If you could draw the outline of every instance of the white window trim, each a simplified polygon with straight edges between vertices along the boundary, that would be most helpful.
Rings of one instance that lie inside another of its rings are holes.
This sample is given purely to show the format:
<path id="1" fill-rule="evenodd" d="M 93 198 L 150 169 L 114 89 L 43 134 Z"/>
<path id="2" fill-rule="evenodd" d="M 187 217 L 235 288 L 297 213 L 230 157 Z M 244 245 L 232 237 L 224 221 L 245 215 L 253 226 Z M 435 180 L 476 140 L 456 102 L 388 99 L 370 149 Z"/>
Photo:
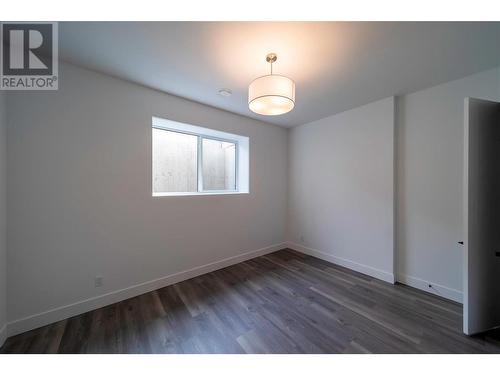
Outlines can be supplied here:
<path id="1" fill-rule="evenodd" d="M 197 152 L 197 170 L 198 192 L 155 192 L 153 188 L 153 165 L 151 169 L 151 179 L 152 183 L 151 188 L 153 197 L 182 196 L 224 195 L 228 195 L 249 194 L 249 138 L 247 137 L 211 129 L 160 118 L 152 117 L 152 129 L 155 128 L 190 135 L 197 136 L 198 147 Z M 202 144 L 204 139 L 211 139 L 235 144 L 235 190 L 203 190 L 203 175 L 202 171 L 203 159 Z"/>

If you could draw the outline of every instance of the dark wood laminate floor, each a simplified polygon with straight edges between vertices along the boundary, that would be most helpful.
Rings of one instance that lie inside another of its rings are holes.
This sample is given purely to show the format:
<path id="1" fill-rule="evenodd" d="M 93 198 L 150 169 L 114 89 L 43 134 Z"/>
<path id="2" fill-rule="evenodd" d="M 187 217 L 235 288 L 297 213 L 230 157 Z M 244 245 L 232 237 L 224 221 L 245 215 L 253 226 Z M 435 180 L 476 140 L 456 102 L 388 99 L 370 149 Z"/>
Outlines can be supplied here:
<path id="1" fill-rule="evenodd" d="M 289 250 L 282 250 L 99 309 L 10 338 L 2 349 L 2 353 L 500 353 L 500 335 L 498 331 L 471 338 L 461 334 L 462 310 L 460 305 L 402 285 L 392 285 L 318 259 Z"/>

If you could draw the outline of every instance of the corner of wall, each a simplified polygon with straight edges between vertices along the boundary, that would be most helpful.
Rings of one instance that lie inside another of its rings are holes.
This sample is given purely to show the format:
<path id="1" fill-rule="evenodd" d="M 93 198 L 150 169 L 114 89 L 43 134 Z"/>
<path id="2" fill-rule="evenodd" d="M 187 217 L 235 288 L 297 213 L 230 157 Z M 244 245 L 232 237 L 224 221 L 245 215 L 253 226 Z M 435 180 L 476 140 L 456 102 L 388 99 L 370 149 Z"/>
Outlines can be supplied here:
<path id="1" fill-rule="evenodd" d="M 398 271 L 398 201 L 399 203 L 398 194 L 398 188 L 399 184 L 398 181 L 399 153 L 398 147 L 399 143 L 399 123 L 400 125 L 399 117 L 401 97 L 397 96 L 393 96 L 393 270 L 394 282 Z"/>
<path id="2" fill-rule="evenodd" d="M 285 226 L 285 244 L 292 240 L 290 233 L 291 232 L 290 225 L 290 211 L 291 203 L 290 205 L 291 197 L 290 187 L 291 177 L 291 168 L 290 157 L 291 157 L 290 153 L 291 147 L 290 148 L 291 137 L 291 133 L 293 128 L 286 128 L 286 182 L 287 180 L 286 189 L 286 203 Z"/>

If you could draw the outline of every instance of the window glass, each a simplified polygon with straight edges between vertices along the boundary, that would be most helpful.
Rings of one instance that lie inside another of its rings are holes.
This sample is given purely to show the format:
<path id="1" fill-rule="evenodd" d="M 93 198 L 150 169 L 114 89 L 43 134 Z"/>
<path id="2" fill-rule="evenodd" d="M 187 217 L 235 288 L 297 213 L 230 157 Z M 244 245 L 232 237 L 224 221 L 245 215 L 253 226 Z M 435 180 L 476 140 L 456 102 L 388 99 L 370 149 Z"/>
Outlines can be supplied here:
<path id="1" fill-rule="evenodd" d="M 202 160 L 203 190 L 236 190 L 236 147 L 235 143 L 211 139 L 203 138 L 202 141 Z"/>
<path id="2" fill-rule="evenodd" d="M 190 135 L 161 129 L 153 128 L 153 192 L 194 192 L 198 191 L 197 164 L 198 137 L 194 135 Z"/>

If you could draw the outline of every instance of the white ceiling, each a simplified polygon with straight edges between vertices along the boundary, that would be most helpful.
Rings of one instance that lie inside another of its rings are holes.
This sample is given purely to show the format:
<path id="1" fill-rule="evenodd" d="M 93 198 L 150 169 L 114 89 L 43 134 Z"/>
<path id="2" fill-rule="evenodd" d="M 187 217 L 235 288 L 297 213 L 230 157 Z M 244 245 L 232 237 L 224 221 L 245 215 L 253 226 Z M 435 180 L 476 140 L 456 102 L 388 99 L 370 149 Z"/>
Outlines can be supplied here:
<path id="1" fill-rule="evenodd" d="M 363 22 L 137 22 L 60 22 L 60 58 L 72 63 L 219 108 L 287 127 L 309 122 L 386 97 L 415 91 L 500 65 L 500 23 Z M 279 116 L 260 116 L 249 111 L 247 103 L 247 87 L 251 80 L 269 72 L 265 57 L 268 52 L 275 52 L 279 56 L 273 72 L 289 76 L 296 81 L 296 107 L 292 112 Z M 234 94 L 227 98 L 218 94 L 219 88 L 230 88 Z"/>

